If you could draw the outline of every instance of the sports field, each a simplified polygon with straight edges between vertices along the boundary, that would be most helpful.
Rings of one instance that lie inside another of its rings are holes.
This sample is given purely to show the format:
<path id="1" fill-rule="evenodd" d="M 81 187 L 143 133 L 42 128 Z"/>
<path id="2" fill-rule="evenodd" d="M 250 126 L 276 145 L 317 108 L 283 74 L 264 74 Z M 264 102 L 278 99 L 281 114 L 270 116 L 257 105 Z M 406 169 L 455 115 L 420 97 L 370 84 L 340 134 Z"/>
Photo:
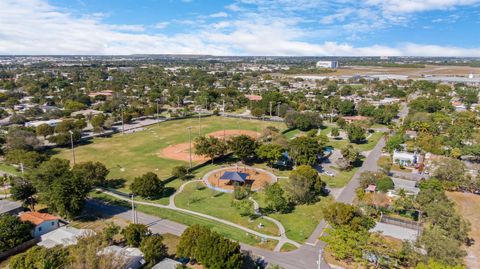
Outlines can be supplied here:
<path id="1" fill-rule="evenodd" d="M 173 167 L 180 165 L 189 165 L 187 160 L 167 158 L 164 153 L 165 148 L 181 144 L 189 143 L 189 132 L 187 128 L 191 127 L 191 134 L 192 142 L 197 136 L 213 133 L 218 136 L 223 134 L 223 129 L 227 130 L 227 136 L 234 134 L 237 129 L 239 134 L 244 133 L 240 130 L 246 130 L 261 133 L 266 126 L 275 126 L 281 130 L 286 129 L 284 123 L 279 123 L 212 116 L 200 119 L 195 118 L 169 121 L 150 126 L 141 131 L 127 134 L 117 134 L 111 137 L 101 138 L 95 138 L 88 144 L 76 147 L 75 151 L 77 163 L 87 161 L 101 161 L 110 171 L 109 178 L 116 179 L 122 178 L 127 180 L 127 184 L 134 178 L 148 172 L 155 172 L 162 179 L 169 176 Z M 71 159 L 71 149 L 61 149 L 53 153 L 55 157 Z M 203 158 L 193 158 L 193 165 L 203 162 Z M 189 155 L 183 151 L 189 149 L 182 148 L 178 154 Z"/>

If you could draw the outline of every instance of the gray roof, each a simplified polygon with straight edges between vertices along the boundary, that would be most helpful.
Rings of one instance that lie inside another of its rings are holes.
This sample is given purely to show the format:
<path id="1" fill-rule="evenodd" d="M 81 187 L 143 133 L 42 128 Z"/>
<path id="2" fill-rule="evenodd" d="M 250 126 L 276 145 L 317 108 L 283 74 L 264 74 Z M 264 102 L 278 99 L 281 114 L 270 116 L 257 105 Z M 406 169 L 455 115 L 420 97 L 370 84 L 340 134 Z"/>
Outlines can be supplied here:
<path id="1" fill-rule="evenodd" d="M 178 267 L 176 266 L 181 264 L 181 263 L 177 261 L 173 260 L 169 258 L 165 258 L 160 262 L 155 265 L 152 269 L 174 269 Z"/>
<path id="2" fill-rule="evenodd" d="M 8 200 L 4 199 L 5 200 L 0 200 L 0 214 L 6 213 L 22 208 L 22 204 L 20 202 Z"/>

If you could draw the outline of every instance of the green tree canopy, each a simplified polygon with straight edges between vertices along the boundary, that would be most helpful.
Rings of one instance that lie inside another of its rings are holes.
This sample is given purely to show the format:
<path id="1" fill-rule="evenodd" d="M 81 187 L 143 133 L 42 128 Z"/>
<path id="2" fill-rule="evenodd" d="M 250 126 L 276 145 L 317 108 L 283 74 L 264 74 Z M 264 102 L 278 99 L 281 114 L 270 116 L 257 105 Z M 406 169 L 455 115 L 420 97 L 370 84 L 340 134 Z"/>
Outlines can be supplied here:
<path id="1" fill-rule="evenodd" d="M 134 224 L 132 223 L 127 226 L 121 232 L 125 239 L 128 246 L 137 247 L 139 247 L 142 241 L 143 240 L 151 235 L 151 232 L 146 225 L 142 224 Z"/>
<path id="2" fill-rule="evenodd" d="M 321 149 L 315 138 L 305 137 L 296 137 L 290 141 L 289 146 L 289 154 L 291 158 L 292 158 L 296 165 L 312 165 L 316 163 L 318 154 L 321 154 Z"/>
<path id="3" fill-rule="evenodd" d="M 133 194 L 148 198 L 158 197 L 162 195 L 164 189 L 164 185 L 162 181 L 158 177 L 155 173 L 149 172 L 139 177 L 136 177 L 133 182 L 130 186 L 130 188 Z"/>
<path id="4" fill-rule="evenodd" d="M 286 185 L 286 189 L 287 195 L 290 201 L 297 204 L 302 204 L 315 202 L 317 200 L 318 196 L 324 193 L 325 183 L 321 179 L 319 175 L 318 171 L 307 165 L 301 165 L 291 172 L 288 180 Z"/>
<path id="5" fill-rule="evenodd" d="M 2 214 L 0 217 L 0 253 L 9 250 L 18 245 L 32 238 L 31 232 L 34 227 L 33 223 L 27 222 L 23 222 L 16 216 L 8 214 Z"/>
<path id="6" fill-rule="evenodd" d="M 228 142 L 228 145 L 235 155 L 243 161 L 241 162 L 245 162 L 250 158 L 255 155 L 255 151 L 257 147 L 257 144 L 254 139 L 249 136 L 245 135 L 238 135 L 240 136 L 235 136 L 231 138 Z"/>

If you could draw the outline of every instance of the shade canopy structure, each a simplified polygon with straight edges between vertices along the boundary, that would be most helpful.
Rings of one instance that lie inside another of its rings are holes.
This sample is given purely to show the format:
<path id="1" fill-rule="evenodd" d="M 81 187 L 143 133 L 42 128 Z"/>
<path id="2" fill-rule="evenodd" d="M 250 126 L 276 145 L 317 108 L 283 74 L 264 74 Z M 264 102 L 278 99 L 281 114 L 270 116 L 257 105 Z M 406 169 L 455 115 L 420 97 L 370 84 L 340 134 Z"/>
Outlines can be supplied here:
<path id="1" fill-rule="evenodd" d="M 223 180 L 227 180 L 239 182 L 244 183 L 249 175 L 250 174 L 238 172 L 230 172 L 226 171 L 228 172 L 224 172 L 222 176 L 218 179 Z"/>

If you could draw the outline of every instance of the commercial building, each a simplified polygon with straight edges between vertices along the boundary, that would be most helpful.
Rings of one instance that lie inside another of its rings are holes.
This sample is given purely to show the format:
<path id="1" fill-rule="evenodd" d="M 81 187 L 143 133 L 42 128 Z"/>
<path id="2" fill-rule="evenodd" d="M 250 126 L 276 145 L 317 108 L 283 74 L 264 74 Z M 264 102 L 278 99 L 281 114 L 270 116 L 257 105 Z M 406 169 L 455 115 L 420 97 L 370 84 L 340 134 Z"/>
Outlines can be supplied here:
<path id="1" fill-rule="evenodd" d="M 319 68 L 338 68 L 338 62 L 336 61 L 319 61 L 316 63 L 316 67 Z"/>

